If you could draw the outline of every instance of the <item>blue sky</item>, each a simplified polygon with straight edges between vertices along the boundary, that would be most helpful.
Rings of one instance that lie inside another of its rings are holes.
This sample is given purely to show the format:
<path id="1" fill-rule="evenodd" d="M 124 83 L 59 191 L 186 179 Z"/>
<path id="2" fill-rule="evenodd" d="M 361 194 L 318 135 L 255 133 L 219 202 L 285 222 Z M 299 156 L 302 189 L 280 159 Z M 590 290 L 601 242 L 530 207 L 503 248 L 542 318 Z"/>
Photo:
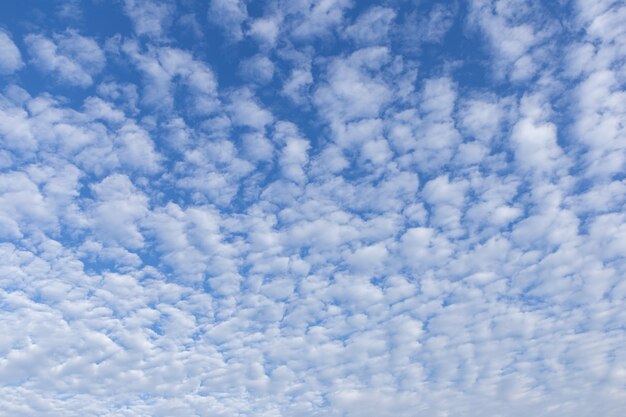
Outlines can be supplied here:
<path id="1" fill-rule="evenodd" d="M 514 0 L 421 1 L 287 0 L 150 0 L 4 1 L 0 5 L 0 410 L 11 416 L 194 416 L 335 417 L 622 416 L 626 404 L 626 4 L 614 0 L 540 1 Z"/>

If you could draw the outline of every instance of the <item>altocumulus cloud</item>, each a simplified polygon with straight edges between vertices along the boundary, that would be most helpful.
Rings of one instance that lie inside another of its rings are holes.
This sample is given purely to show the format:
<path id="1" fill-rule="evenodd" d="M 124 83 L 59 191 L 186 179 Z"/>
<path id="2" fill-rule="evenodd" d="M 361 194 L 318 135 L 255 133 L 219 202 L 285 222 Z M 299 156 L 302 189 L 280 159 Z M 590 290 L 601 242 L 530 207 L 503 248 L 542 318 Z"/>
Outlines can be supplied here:
<path id="1" fill-rule="evenodd" d="M 461 0 L 457 1 L 241 0 L 20 1 L 5 0 L 0 7 L 0 413 L 10 417 L 194 416 L 339 417 L 622 416 L 626 399 L 626 4 L 616 1 Z"/>

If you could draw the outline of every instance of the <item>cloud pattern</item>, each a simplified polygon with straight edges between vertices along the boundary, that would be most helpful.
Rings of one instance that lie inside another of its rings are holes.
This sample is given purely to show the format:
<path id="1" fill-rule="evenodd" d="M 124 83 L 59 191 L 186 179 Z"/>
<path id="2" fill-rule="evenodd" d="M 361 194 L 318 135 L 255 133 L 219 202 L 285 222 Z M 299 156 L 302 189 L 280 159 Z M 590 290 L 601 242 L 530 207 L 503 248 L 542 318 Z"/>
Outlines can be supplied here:
<path id="1" fill-rule="evenodd" d="M 559 2 L 504 0 L 355 2 L 350 0 L 213 0 L 207 1 L 129 0 L 117 2 L 27 2 L 32 8 L 0 7 L 0 151 L 0 411 L 6 416 L 267 416 L 383 417 L 388 416 L 622 416 L 626 400 L 626 5 L 610 0 Z"/>

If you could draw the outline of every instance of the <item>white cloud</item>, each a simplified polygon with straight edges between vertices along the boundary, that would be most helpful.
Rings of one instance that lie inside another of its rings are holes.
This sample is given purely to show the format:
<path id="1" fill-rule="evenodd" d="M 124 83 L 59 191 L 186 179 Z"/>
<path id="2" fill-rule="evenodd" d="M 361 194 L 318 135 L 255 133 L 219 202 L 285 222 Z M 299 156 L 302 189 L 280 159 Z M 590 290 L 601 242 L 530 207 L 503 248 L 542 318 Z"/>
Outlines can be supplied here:
<path id="1" fill-rule="evenodd" d="M 221 205 L 228 204 L 241 188 L 241 179 L 251 173 L 255 169 L 252 164 L 238 156 L 238 151 L 233 142 L 226 140 L 217 140 L 213 142 L 200 141 L 184 153 L 184 163 L 178 164 L 176 168 L 174 180 L 177 186 L 194 193 L 194 198 L 198 201 L 210 201 Z"/>
<path id="2" fill-rule="evenodd" d="M 518 0 L 475 0 L 471 2 L 470 22 L 478 26 L 489 42 L 493 50 L 494 57 L 493 66 L 497 77 L 509 77 L 513 80 L 519 81 L 526 80 L 535 75 L 538 69 L 537 61 L 544 63 L 547 59 L 547 54 L 543 53 L 551 48 L 550 37 L 554 35 L 557 26 L 548 22 L 545 16 L 550 12 L 545 10 L 543 4 Z"/>
<path id="3" fill-rule="evenodd" d="M 260 161 L 271 160 L 274 152 L 274 145 L 265 137 L 259 133 L 250 133 L 242 136 L 244 152 L 249 159 L 255 161 Z"/>
<path id="4" fill-rule="evenodd" d="M 113 174 L 92 187 L 96 197 L 91 214 L 91 220 L 97 239 L 106 243 L 116 243 L 131 249 L 137 249 L 144 246 L 144 238 L 139 229 L 138 224 L 148 213 L 148 200 L 146 196 L 139 192 L 127 176 L 119 174 Z"/>
<path id="5" fill-rule="evenodd" d="M 541 97 L 523 97 L 521 105 L 522 117 L 515 125 L 511 134 L 511 139 L 517 159 L 521 168 L 525 170 L 537 173 L 547 173 L 554 172 L 563 162 L 561 161 L 562 151 L 557 142 L 557 130 L 555 124 L 541 120 L 542 114 L 546 111 L 540 107 Z"/>
<path id="6" fill-rule="evenodd" d="M 418 96 L 419 107 L 415 108 L 409 108 L 395 114 L 386 120 L 387 128 L 391 145 L 401 153 L 405 155 L 405 163 L 413 163 L 418 169 L 426 172 L 436 170 L 449 162 L 452 158 L 461 140 L 461 136 L 456 127 L 456 123 L 453 116 L 458 96 L 455 84 L 447 77 L 425 79 L 422 88 Z"/>
<path id="7" fill-rule="evenodd" d="M 115 82 L 106 82 L 98 85 L 97 90 L 99 95 L 114 102 L 120 102 L 127 109 L 134 114 L 137 110 L 137 106 L 138 94 L 136 85 L 132 84 L 122 84 Z"/>
<path id="8" fill-rule="evenodd" d="M 412 11 L 393 2 L 373 7 L 344 0 L 192 3 L 135 0 L 115 4 L 131 17 L 134 29 L 106 41 L 111 60 L 96 76 L 79 58 L 77 34 L 31 35 L 27 44 L 50 49 L 58 67 L 43 70 L 65 82 L 98 83 L 95 92 L 34 85 L 26 71 L 11 76 L 0 96 L 0 375 L 0 408 L 13 416 L 410 416 L 554 415 L 619 417 L 625 407 L 626 360 L 624 321 L 626 227 L 623 130 L 624 92 L 622 5 L 611 1 L 572 3 L 572 15 L 523 0 L 472 1 L 469 8 L 426 4 Z M 179 31 L 208 8 L 228 39 L 223 45 L 197 30 Z M 401 25 L 417 23 L 424 60 L 407 51 Z M 454 18 L 471 32 L 446 35 Z M 471 77 L 476 70 L 496 69 L 496 77 Z M 463 34 L 461 48 L 447 42 Z"/>
<path id="9" fill-rule="evenodd" d="M 0 106 L 0 132 L 2 135 L 2 144 L 8 149 L 14 151 L 31 151 L 37 148 L 37 141 L 34 136 L 28 121 L 29 114 L 20 106 L 16 106 L 11 103 L 4 102 Z"/>
<path id="10" fill-rule="evenodd" d="M 246 4 L 243 0 L 211 0 L 209 4 L 208 15 L 208 20 L 222 29 L 227 37 L 233 40 L 238 41 L 242 39 L 243 35 L 241 25 L 248 18 Z"/>
<path id="11" fill-rule="evenodd" d="M 506 115 L 506 101 L 496 101 L 492 96 L 483 98 L 471 99 L 463 102 L 459 111 L 460 122 L 463 129 L 470 135 L 478 140 L 488 142 L 497 137 L 500 131 L 503 120 Z"/>
<path id="12" fill-rule="evenodd" d="M 389 87 L 381 80 L 371 76 L 369 71 L 378 70 L 389 61 L 389 51 L 383 47 L 373 47 L 359 50 L 345 59 L 336 59 L 331 62 L 328 69 L 327 84 L 323 84 L 315 91 L 314 98 L 315 104 L 326 117 L 331 120 L 336 119 L 348 121 L 365 117 L 376 117 L 383 106 L 391 100 L 391 92 Z"/>
<path id="13" fill-rule="evenodd" d="M 388 256 L 388 252 L 384 245 L 379 244 L 373 246 L 363 247 L 356 250 L 348 256 L 348 262 L 356 273 L 364 273 L 368 275 L 375 275 L 381 272 L 384 266 L 384 262 Z"/>
<path id="14" fill-rule="evenodd" d="M 588 150 L 585 162 L 591 175 L 609 176 L 622 171 L 626 163 L 626 149 L 624 145 L 626 130 L 621 122 L 626 112 L 624 101 L 626 97 L 626 91 L 620 87 L 612 71 L 599 71 L 593 73 L 578 86 L 575 97 L 577 98 L 577 108 L 579 116 L 574 126 L 574 131 L 581 142 Z"/>
<path id="15" fill-rule="evenodd" d="M 241 73 L 246 80 L 263 84 L 265 84 L 271 81 L 274 75 L 274 63 L 266 56 L 259 54 L 243 61 L 240 65 L 240 69 Z"/>
<path id="16" fill-rule="evenodd" d="M 396 14 L 393 9 L 378 6 L 374 6 L 358 17 L 354 24 L 346 28 L 345 32 L 347 36 L 359 44 L 370 45 L 374 45 L 386 42 L 389 30 L 392 22 Z"/>
<path id="17" fill-rule="evenodd" d="M 275 17 L 268 17 L 256 19 L 250 22 L 250 30 L 246 33 L 264 44 L 271 46 L 275 45 L 280 32 L 280 26 L 281 22 L 279 16 Z"/>
<path id="18" fill-rule="evenodd" d="M 185 103 L 188 107 L 188 113 L 199 115 L 212 114 L 219 102 L 216 96 L 217 81 L 213 72 L 205 62 L 195 59 L 190 52 L 170 47 L 150 48 L 142 54 L 137 43 L 133 41 L 125 43 L 122 47 L 124 51 L 138 67 L 145 79 L 145 84 L 142 98 L 145 103 L 166 110 L 170 109 L 175 105 L 174 93 L 179 86 L 184 87 L 189 94 L 189 101 Z"/>
<path id="19" fill-rule="evenodd" d="M 0 176 L 0 189 L 2 205 L 2 209 L 0 212 L 0 231 L 5 239 L 12 239 L 21 238 L 24 232 L 28 230 L 35 231 L 40 228 L 44 230 L 56 227 L 56 219 L 50 207 L 48 207 L 43 195 L 39 191 L 37 184 L 30 180 L 26 174 L 22 173 L 7 173 Z"/>
<path id="20" fill-rule="evenodd" d="M 291 35 L 298 39 L 308 39 L 325 36 L 329 35 L 331 31 L 340 25 L 343 21 L 345 11 L 351 8 L 353 4 L 351 0 L 327 0 L 319 2 L 308 0 L 301 0 L 285 6 L 287 11 L 295 12 L 295 22 Z"/>
<path id="21" fill-rule="evenodd" d="M 297 127 L 289 123 L 281 122 L 275 126 L 275 132 L 274 136 L 276 141 L 284 143 L 279 161 L 283 175 L 286 178 L 298 182 L 302 182 L 306 179 L 306 175 L 303 169 L 309 158 L 307 152 L 310 146 L 309 142 L 305 139 L 301 138 L 298 133 Z"/>
<path id="22" fill-rule="evenodd" d="M 454 21 L 455 14 L 454 5 L 449 8 L 439 4 L 436 4 L 430 11 L 428 17 L 421 23 L 425 27 L 422 34 L 423 40 L 427 42 L 438 43 L 442 41 L 444 37 L 450 29 Z"/>
<path id="23" fill-rule="evenodd" d="M 250 90 L 245 88 L 234 92 L 230 96 L 230 103 L 228 107 L 232 119 L 235 124 L 245 126 L 259 130 L 261 130 L 273 121 L 273 117 L 271 113 L 260 105 L 254 97 Z"/>
<path id="24" fill-rule="evenodd" d="M 156 246 L 162 255 L 162 262 L 173 269 L 179 278 L 188 281 L 203 282 L 205 274 L 217 277 L 229 277 L 229 274 L 236 274 L 236 261 L 232 258 L 236 253 L 232 247 L 223 243 L 220 231 L 221 220 L 216 212 L 207 207 L 183 210 L 177 205 L 171 203 L 166 206 L 154 211 L 150 216 L 146 223 L 147 230 L 156 237 Z"/>
<path id="25" fill-rule="evenodd" d="M 41 35 L 31 34 L 24 37 L 34 64 L 43 71 L 52 73 L 59 78 L 59 81 L 82 87 L 89 87 L 93 82 L 93 77 L 99 73 L 104 67 L 106 60 L 104 53 L 96 41 L 92 38 L 84 37 L 73 31 L 60 34 L 54 34 L 52 40 Z"/>
<path id="26" fill-rule="evenodd" d="M 140 35 L 156 36 L 157 37 L 161 36 L 171 21 L 174 7 L 168 0 L 124 0 L 124 11 L 130 18 L 133 24 L 136 33 Z"/>
<path id="27" fill-rule="evenodd" d="M 118 157 L 121 163 L 129 167 L 137 169 L 144 172 L 153 173 L 159 170 L 159 164 L 161 157 L 154 149 L 154 145 L 147 132 L 143 129 L 131 123 L 128 123 L 120 128 L 117 138 L 115 140 L 116 145 L 119 146 Z"/>
<path id="28" fill-rule="evenodd" d="M 293 70 L 290 76 L 283 85 L 282 94 L 288 97 L 294 102 L 298 104 L 305 104 L 309 99 L 308 91 L 313 82 L 313 78 L 310 69 L 305 69 L 299 68 Z"/>
<path id="29" fill-rule="evenodd" d="M 23 64 L 20 51 L 7 32 L 0 30 L 0 74 L 10 74 L 15 72 L 22 68 Z"/>

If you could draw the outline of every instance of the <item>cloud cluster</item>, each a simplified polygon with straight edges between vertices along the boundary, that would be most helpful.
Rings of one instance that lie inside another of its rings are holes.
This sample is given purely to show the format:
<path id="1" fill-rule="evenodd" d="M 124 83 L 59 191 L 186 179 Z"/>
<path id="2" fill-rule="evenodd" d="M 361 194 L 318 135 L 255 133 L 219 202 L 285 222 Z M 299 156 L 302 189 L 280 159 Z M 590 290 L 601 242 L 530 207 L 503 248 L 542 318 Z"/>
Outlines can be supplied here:
<path id="1" fill-rule="evenodd" d="M 95 40 L 80 35 L 76 32 L 72 31 L 54 35 L 52 39 L 39 34 L 30 34 L 25 37 L 25 41 L 31 54 L 34 65 L 38 67 L 44 72 L 54 74 L 60 82 L 82 87 L 90 86 L 93 82 L 93 77 L 103 69 L 105 62 L 105 57 L 103 51 Z"/>
<path id="2" fill-rule="evenodd" d="M 626 8 L 622 3 L 578 1 L 568 6 L 521 0 L 475 0 L 462 4 L 391 1 L 381 5 L 342 0 L 172 2 L 157 0 L 129 0 L 104 7 L 100 1 L 76 5 L 78 31 L 51 17 L 43 28 L 22 17 L 0 30 L 0 344 L 0 408 L 12 416 L 342 416 L 621 416 L 626 405 L 626 178 L 626 32 L 621 24 Z M 111 26 L 88 21 L 105 12 Z"/>

